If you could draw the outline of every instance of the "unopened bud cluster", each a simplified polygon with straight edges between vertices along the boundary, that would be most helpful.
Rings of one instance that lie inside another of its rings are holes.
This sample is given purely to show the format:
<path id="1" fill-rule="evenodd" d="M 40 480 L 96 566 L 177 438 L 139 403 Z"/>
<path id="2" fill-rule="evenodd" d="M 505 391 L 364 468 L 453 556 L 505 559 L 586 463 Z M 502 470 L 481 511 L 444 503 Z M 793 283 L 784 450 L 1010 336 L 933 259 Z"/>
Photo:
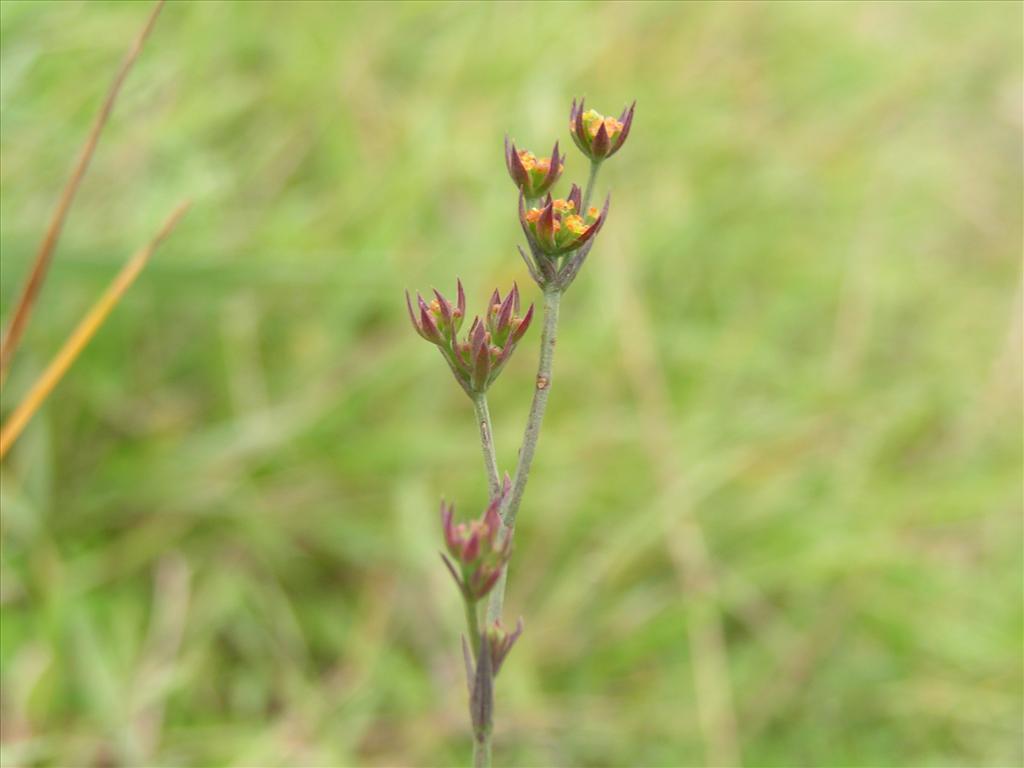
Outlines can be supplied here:
<path id="1" fill-rule="evenodd" d="M 441 502 L 441 517 L 448 556 L 441 554 L 466 600 L 474 602 L 487 595 L 494 586 L 511 553 L 511 539 L 501 535 L 501 523 L 500 508 L 509 491 L 510 479 L 506 473 L 501 493 L 491 501 L 480 519 L 458 524 L 454 523 L 454 506 Z"/>
<path id="2" fill-rule="evenodd" d="M 491 295 L 488 308 L 483 317 L 475 317 L 464 339 L 460 340 L 457 334 L 464 320 L 466 303 L 462 282 L 457 282 L 457 300 L 454 306 L 439 292 L 434 290 L 435 298 L 428 303 L 418 292 L 416 298 L 418 312 L 414 310 L 410 295 L 406 293 L 407 308 L 414 327 L 423 338 L 438 346 L 459 383 L 469 395 L 484 393 L 499 374 L 528 328 L 533 317 L 533 305 L 520 317 L 520 297 L 516 284 L 503 299 L 496 288 Z"/>

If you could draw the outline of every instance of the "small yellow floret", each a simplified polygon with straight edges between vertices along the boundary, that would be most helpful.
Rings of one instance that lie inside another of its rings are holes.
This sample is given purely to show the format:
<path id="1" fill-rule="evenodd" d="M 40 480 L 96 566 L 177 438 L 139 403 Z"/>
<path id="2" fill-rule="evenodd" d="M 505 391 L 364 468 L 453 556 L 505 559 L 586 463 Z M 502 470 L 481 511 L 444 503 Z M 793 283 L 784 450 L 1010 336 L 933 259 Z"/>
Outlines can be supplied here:
<path id="1" fill-rule="evenodd" d="M 529 171 L 536 165 L 537 161 L 536 157 L 531 152 L 524 150 L 520 150 L 518 153 L 519 159 L 525 170 Z"/>
<path id="2" fill-rule="evenodd" d="M 533 208 L 527 212 L 525 216 L 527 222 L 534 223 L 538 221 L 541 215 L 541 211 L 537 208 Z"/>
<path id="3" fill-rule="evenodd" d="M 554 211 L 561 213 L 572 211 L 575 207 L 575 203 L 571 200 L 555 199 L 552 204 Z"/>
<path id="4" fill-rule="evenodd" d="M 584 222 L 583 218 L 578 215 L 570 215 L 564 220 L 569 231 L 576 235 L 582 235 L 587 231 L 588 227 Z"/>
<path id="5" fill-rule="evenodd" d="M 594 206 L 590 206 L 587 211 L 587 216 L 592 219 L 596 219 L 600 218 L 600 210 Z"/>

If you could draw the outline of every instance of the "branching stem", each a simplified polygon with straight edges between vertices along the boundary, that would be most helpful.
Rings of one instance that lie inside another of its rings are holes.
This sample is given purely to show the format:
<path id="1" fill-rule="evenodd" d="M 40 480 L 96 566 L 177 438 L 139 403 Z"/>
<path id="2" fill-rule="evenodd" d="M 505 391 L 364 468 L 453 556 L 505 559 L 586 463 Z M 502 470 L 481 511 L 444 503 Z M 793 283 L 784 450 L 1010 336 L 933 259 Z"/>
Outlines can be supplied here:
<path id="1" fill-rule="evenodd" d="M 500 535 L 507 538 L 513 537 L 516 517 L 529 476 L 546 408 L 553 376 L 553 363 L 562 291 L 555 288 L 547 288 L 544 293 L 543 322 L 539 361 L 533 398 L 519 454 L 519 459 L 510 494 L 502 509 L 503 528 Z M 481 441 L 492 499 L 501 491 L 493 443 L 493 433 L 485 396 L 474 397 L 474 405 L 481 434 Z M 501 619 L 508 571 L 507 564 L 490 594 L 485 619 L 487 627 Z M 474 768 L 488 768 L 491 764 L 491 736 L 489 731 L 474 738 Z M 480 642 L 475 603 L 466 601 L 466 609 L 475 655 Z M 587 210 L 593 193 L 600 165 L 600 161 L 592 161 L 581 210 Z"/>
<path id="2" fill-rule="evenodd" d="M 539 363 L 532 403 L 527 422 L 517 468 L 510 495 L 503 510 L 503 536 L 510 537 L 514 534 L 515 520 L 528 479 L 537 444 L 551 386 L 554 352 L 556 344 L 561 291 L 551 290 L 544 293 L 544 315 Z M 490 624 L 501 618 L 508 568 L 507 564 L 489 598 L 486 621 Z"/>

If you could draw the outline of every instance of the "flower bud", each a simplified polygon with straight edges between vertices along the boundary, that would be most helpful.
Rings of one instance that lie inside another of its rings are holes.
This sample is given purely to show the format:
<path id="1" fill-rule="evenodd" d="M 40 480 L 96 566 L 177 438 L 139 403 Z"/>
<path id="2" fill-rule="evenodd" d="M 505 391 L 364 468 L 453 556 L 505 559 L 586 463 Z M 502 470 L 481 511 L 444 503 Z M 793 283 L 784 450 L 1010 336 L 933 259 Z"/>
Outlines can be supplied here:
<path id="1" fill-rule="evenodd" d="M 609 204 L 607 200 L 602 211 L 592 206 L 586 211 L 581 211 L 581 190 L 574 184 L 567 199 L 553 199 L 548 195 L 541 208 L 526 209 L 524 198 L 520 198 L 520 217 L 521 225 L 533 249 L 549 256 L 560 256 L 578 249 L 599 232 L 605 221 Z"/>
<path id="2" fill-rule="evenodd" d="M 622 146 L 629 134 L 634 113 L 635 102 L 623 111 L 618 119 L 604 116 L 592 109 L 584 110 L 584 99 L 577 103 L 574 99 L 570 113 L 570 129 L 574 142 L 584 154 L 593 161 L 600 162 L 614 155 Z"/>
<path id="3" fill-rule="evenodd" d="M 501 493 L 491 501 L 480 519 L 454 524 L 454 506 L 442 502 L 440 510 L 446 548 L 449 555 L 442 554 L 442 558 L 466 599 L 476 601 L 487 595 L 497 581 L 511 553 L 511 538 L 502 535 L 500 509 L 511 487 L 510 479 L 506 473 Z"/>
<path id="4" fill-rule="evenodd" d="M 499 620 L 485 630 L 485 638 L 490 650 L 490 658 L 494 676 L 496 677 L 505 658 L 508 654 L 523 630 L 523 620 L 519 617 L 514 631 L 510 632 L 506 631 Z"/>
<path id="5" fill-rule="evenodd" d="M 527 200 L 542 197 L 556 182 L 564 170 L 564 155 L 559 156 L 559 147 L 556 141 L 550 158 L 538 158 L 530 152 L 517 149 L 514 143 L 506 135 L 505 142 L 505 153 L 506 163 L 510 176 Z"/>

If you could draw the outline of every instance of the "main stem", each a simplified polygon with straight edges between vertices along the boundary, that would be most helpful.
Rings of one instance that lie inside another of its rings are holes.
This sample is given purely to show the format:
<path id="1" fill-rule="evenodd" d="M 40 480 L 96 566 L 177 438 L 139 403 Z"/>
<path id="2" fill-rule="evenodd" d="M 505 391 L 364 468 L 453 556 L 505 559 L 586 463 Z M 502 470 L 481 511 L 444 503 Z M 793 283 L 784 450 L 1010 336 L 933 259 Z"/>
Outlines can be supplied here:
<path id="1" fill-rule="evenodd" d="M 467 627 L 469 634 L 469 642 L 474 663 L 479 663 L 479 653 L 481 645 L 481 635 L 478 616 L 477 604 L 475 600 L 464 599 Z M 483 734 L 474 734 L 473 745 L 473 762 L 474 768 L 491 768 L 491 739 L 490 728 Z M 475 684 L 472 679 L 467 681 L 471 687 Z"/>
<path id="2" fill-rule="evenodd" d="M 510 496 L 502 512 L 503 524 L 501 535 L 509 538 L 513 536 L 516 517 L 528 479 L 546 409 L 553 373 L 553 363 L 562 291 L 551 288 L 544 291 L 544 314 L 540 354 L 534 393 Z M 475 411 L 481 436 L 481 443 L 492 500 L 501 492 L 493 440 L 493 432 L 485 394 L 473 398 Z M 486 627 L 501 619 L 508 571 L 507 563 L 490 594 L 486 614 Z M 475 768 L 490 768 L 492 761 L 490 731 L 474 739 L 473 759 Z M 479 646 L 480 636 L 475 603 L 466 602 L 466 615 L 474 647 L 474 659 Z M 592 161 L 581 210 L 586 211 L 590 202 L 600 167 L 600 161 Z"/>
<path id="3" fill-rule="evenodd" d="M 544 293 L 544 316 L 539 363 L 532 403 L 527 422 L 517 468 L 510 496 L 503 511 L 503 536 L 509 537 L 513 536 L 516 517 L 528 479 L 547 403 L 551 385 L 554 353 L 556 343 L 561 291 L 549 290 Z M 490 595 L 487 611 L 488 626 L 501 618 L 508 570 L 507 564 Z"/>
<path id="4" fill-rule="evenodd" d="M 473 401 L 476 418 L 480 432 L 481 447 L 488 479 L 489 491 L 489 499 L 493 500 L 499 495 L 501 487 L 493 438 L 493 432 L 486 394 L 482 393 L 473 396 Z"/>
<path id="5" fill-rule="evenodd" d="M 474 660 L 476 659 L 480 648 L 481 636 L 477 611 L 477 605 L 476 600 L 464 599 L 465 612 L 469 637 L 469 643 Z"/>
<path id="6" fill-rule="evenodd" d="M 489 734 L 481 740 L 474 738 L 473 762 L 474 768 L 490 768 L 492 763 L 491 739 Z"/>

